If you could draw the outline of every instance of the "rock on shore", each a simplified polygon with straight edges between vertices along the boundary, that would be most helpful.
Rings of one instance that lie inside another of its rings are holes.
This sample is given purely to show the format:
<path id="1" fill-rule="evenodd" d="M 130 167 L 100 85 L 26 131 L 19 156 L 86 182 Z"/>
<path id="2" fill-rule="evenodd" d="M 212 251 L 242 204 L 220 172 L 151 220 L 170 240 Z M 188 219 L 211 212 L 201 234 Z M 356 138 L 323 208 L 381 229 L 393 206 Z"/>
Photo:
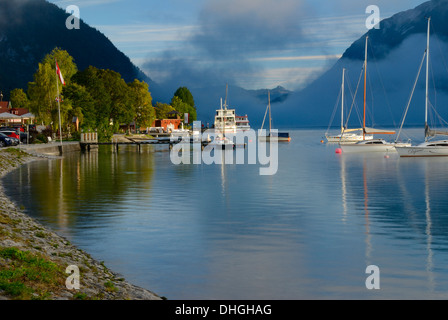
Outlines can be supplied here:
<path id="1" fill-rule="evenodd" d="M 131 284 L 109 269 L 101 262 L 95 260 L 90 255 L 71 244 L 65 239 L 31 218 L 6 197 L 3 188 L 0 184 L 0 300 L 19 299 L 38 299 L 61 300 L 81 299 L 110 300 L 162 300 L 159 296 L 154 293 Z M 12 170 L 25 163 L 42 159 L 12 148 L 0 150 L 0 178 Z M 66 285 L 66 280 L 71 274 L 66 272 L 66 268 L 73 265 L 78 266 L 80 273 L 80 288 L 69 290 Z"/>

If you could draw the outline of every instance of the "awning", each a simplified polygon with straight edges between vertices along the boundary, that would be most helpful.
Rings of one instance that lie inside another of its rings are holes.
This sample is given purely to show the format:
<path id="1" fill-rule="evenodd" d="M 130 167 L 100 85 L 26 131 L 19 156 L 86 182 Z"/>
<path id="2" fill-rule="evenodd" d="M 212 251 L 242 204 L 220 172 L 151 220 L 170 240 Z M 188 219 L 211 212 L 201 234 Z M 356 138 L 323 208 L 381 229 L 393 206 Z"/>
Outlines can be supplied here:
<path id="1" fill-rule="evenodd" d="M 365 128 L 365 133 L 368 134 L 393 134 L 397 133 L 395 131 L 387 130 L 378 129 L 372 128 Z"/>
<path id="2" fill-rule="evenodd" d="M 12 114 L 8 112 L 5 112 L 0 114 L 0 119 L 5 120 L 20 119 L 20 116 Z"/>
<path id="3" fill-rule="evenodd" d="M 19 117 L 22 119 L 31 119 L 35 118 L 35 115 L 31 113 L 27 113 Z"/>
<path id="4" fill-rule="evenodd" d="M 355 128 L 357 129 L 348 129 L 344 130 L 344 133 L 347 133 L 360 131 L 364 130 L 361 128 Z"/>

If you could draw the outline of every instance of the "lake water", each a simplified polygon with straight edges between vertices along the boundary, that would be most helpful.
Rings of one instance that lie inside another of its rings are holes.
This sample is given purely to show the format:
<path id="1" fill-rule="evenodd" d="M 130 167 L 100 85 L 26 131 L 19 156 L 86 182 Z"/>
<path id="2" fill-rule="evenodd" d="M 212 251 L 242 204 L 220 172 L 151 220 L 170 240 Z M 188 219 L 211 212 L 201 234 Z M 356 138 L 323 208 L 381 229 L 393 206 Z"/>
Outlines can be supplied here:
<path id="1" fill-rule="evenodd" d="M 260 176 L 260 165 L 172 165 L 167 146 L 143 146 L 140 152 L 133 146 L 120 148 L 117 154 L 110 146 L 84 154 L 72 153 L 61 160 L 39 161 L 28 164 L 6 176 L 3 180 L 10 196 L 32 216 L 64 236 L 134 284 L 147 288 L 171 300 L 187 299 L 444 299 L 448 297 L 448 158 L 401 159 L 395 154 L 335 154 L 336 145 L 321 144 L 324 130 L 292 130 L 292 142 L 279 144 L 278 172 L 271 176 Z M 366 285 L 366 268 L 372 264 L 379 268 L 380 290 L 367 290 Z M 417 137 L 423 136 L 423 129 L 408 129 L 407 134 Z"/>

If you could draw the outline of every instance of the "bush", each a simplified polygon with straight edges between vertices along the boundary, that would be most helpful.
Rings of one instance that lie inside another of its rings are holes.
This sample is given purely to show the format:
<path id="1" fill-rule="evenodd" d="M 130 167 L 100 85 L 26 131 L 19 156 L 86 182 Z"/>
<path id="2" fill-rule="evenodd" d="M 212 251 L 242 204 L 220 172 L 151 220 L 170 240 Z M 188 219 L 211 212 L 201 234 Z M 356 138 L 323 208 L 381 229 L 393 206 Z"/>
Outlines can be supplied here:
<path id="1" fill-rule="evenodd" d="M 48 143 L 48 137 L 42 133 L 38 134 L 37 133 L 36 139 L 35 141 L 39 143 L 39 142 L 42 143 Z"/>
<path id="2" fill-rule="evenodd" d="M 71 134 L 71 138 L 68 140 L 73 141 L 80 141 L 81 137 L 81 133 L 76 131 L 72 133 Z"/>

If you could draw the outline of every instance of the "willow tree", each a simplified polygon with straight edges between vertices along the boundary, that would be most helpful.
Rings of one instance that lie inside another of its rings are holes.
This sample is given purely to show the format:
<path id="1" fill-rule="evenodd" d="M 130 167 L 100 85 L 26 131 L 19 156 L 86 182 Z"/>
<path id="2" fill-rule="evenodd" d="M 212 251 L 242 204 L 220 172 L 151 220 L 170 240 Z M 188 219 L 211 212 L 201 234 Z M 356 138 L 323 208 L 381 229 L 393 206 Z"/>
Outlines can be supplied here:
<path id="1" fill-rule="evenodd" d="M 46 55 L 42 61 L 38 64 L 38 68 L 33 77 L 33 82 L 28 83 L 28 95 L 30 99 L 30 111 L 36 115 L 38 121 L 47 125 L 52 124 L 54 129 L 59 127 L 58 116 L 58 99 L 61 99 L 61 119 L 62 123 L 67 122 L 67 117 L 72 107 L 69 102 L 64 103 L 61 93 L 64 86 L 59 82 L 56 71 L 56 60 L 58 64 L 66 84 L 69 84 L 73 75 L 77 72 L 77 67 L 72 58 L 68 52 L 59 48 L 55 48 L 52 52 Z M 57 91 L 57 86 L 59 86 L 59 97 Z"/>

